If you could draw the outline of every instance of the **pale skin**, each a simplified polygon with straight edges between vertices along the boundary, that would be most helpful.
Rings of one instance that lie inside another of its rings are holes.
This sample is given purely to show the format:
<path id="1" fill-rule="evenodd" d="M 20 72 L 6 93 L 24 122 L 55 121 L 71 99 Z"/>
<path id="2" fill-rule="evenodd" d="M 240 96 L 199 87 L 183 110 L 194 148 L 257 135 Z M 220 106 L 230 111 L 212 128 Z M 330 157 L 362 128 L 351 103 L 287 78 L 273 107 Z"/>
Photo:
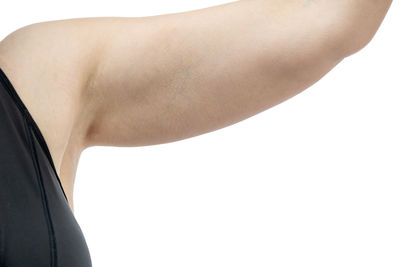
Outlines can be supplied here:
<path id="1" fill-rule="evenodd" d="M 373 37 L 381 24 L 391 4 L 392 0 L 244 0 L 192 11 L 147 17 L 105 17 L 68 19 L 36 23 L 21 28 L 13 32 L 0 42 L 0 66 L 8 76 L 40 128 L 45 138 L 72 210 L 74 181 L 80 155 L 86 148 L 99 145 L 110 146 L 137 146 L 152 145 L 176 141 L 206 133 L 238 122 L 263 111 L 294 96 L 319 80 L 342 60 L 366 46 Z"/>

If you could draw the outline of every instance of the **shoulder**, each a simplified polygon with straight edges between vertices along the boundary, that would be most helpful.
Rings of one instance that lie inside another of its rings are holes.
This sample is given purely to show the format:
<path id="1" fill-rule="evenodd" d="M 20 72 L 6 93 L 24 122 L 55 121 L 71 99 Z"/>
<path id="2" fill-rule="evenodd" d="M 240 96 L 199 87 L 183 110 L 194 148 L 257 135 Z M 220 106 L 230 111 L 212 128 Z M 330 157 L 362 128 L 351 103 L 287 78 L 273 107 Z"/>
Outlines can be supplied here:
<path id="1" fill-rule="evenodd" d="M 5 72 L 41 130 L 47 142 L 57 168 L 62 165 L 63 157 L 71 146 L 78 147 L 83 150 L 84 131 L 85 127 L 84 118 L 84 105 L 82 101 L 82 91 L 89 85 L 97 50 L 95 45 L 99 45 L 95 36 L 90 36 L 90 32 L 86 31 L 83 25 L 79 25 L 79 20 L 63 20 L 43 22 L 27 25 L 12 32 L 0 41 L 0 66 Z"/>

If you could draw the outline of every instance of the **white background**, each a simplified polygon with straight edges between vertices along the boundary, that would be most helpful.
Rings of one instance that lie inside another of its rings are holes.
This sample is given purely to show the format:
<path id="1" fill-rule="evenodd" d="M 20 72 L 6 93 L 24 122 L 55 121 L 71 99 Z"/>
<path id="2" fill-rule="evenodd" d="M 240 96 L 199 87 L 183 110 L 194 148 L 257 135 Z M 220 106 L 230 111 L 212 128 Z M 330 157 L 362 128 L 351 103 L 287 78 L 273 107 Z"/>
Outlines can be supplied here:
<path id="1" fill-rule="evenodd" d="M 94 267 L 157 266 L 263 267 L 294 266 L 364 266 L 400 267 L 400 49 L 400 1 L 394 1 L 386 18 L 372 42 L 360 52 L 346 59 L 317 83 L 298 95 L 276 106 L 246 120 L 216 131 L 177 142 L 147 147 L 91 147 L 83 152 L 77 172 L 74 197 L 75 215 L 86 237 Z M 0 39 L 19 27 L 40 21 L 79 17 L 122 16 L 145 16 L 181 12 L 226 3 L 231 1 L 157 1 L 90 1 L 2 0 L 0 6 Z"/>

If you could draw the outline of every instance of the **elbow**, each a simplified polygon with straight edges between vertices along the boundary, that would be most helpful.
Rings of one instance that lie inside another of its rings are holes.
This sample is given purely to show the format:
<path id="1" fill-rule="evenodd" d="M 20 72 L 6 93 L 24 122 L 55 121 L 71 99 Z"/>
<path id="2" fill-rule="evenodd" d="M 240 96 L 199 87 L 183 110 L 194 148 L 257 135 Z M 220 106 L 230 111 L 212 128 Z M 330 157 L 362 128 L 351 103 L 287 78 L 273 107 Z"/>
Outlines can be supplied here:
<path id="1" fill-rule="evenodd" d="M 335 40 L 334 39 L 335 54 L 337 57 L 344 58 L 348 57 L 358 52 L 367 46 L 371 41 L 375 35 L 378 28 L 373 27 L 373 28 L 366 29 L 356 25 L 352 26 L 347 26 L 347 25 L 340 29 L 339 33 L 336 33 Z"/>
<path id="2" fill-rule="evenodd" d="M 361 50 L 371 42 L 383 21 L 392 1 L 390 0 L 379 0 L 374 3 L 362 4 L 349 4 L 341 17 L 336 22 L 332 35 L 332 39 L 335 55 L 341 58 L 345 58 L 354 54 Z"/>

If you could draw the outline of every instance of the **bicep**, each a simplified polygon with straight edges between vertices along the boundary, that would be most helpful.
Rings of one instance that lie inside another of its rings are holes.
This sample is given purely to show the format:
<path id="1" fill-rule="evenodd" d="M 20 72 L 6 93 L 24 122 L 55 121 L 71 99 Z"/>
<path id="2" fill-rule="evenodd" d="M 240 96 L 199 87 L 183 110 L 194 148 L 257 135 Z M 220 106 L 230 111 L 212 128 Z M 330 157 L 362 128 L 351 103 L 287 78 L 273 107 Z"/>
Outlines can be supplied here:
<path id="1" fill-rule="evenodd" d="M 100 18 L 97 29 L 105 38 L 98 56 L 96 68 L 89 87 L 85 90 L 84 99 L 87 105 L 88 119 L 87 145 L 139 146 L 170 142 L 206 133 L 232 124 L 256 114 L 296 94 L 316 81 L 338 62 L 331 53 L 334 49 L 323 25 L 330 21 L 320 21 L 316 24 L 312 16 L 319 10 L 305 9 L 300 5 L 268 4 L 264 1 L 239 1 L 218 6 L 188 12 L 149 17 L 133 18 Z"/>

